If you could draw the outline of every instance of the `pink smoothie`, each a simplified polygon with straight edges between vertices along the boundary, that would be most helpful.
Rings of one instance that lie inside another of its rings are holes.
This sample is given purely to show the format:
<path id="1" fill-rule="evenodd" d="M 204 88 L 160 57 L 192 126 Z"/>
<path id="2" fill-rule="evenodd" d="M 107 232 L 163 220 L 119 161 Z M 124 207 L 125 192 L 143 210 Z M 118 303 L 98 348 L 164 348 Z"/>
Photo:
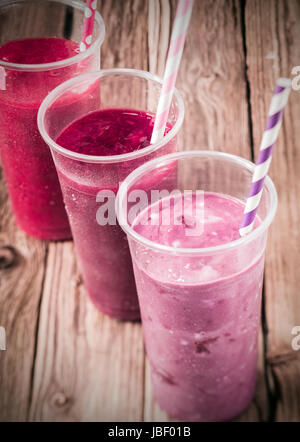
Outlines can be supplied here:
<path id="1" fill-rule="evenodd" d="M 93 303 L 104 313 L 121 320 L 133 320 L 138 319 L 140 315 L 130 255 L 126 235 L 121 229 L 115 219 L 115 225 L 99 225 L 96 217 L 102 204 L 97 197 L 99 191 L 110 191 L 114 197 L 118 189 L 119 182 L 125 178 L 137 164 L 132 161 L 125 161 L 112 164 L 86 163 L 76 161 L 61 157 L 57 163 L 57 168 L 72 231 L 85 285 Z M 57 139 L 59 145 L 74 152 L 94 156 L 116 156 L 140 150 L 149 145 L 153 128 L 154 120 L 153 115 L 142 111 L 136 111 L 132 109 L 105 109 L 90 113 L 84 117 L 74 122 L 63 131 Z M 112 206 L 114 212 L 114 200 Z"/>
<path id="2" fill-rule="evenodd" d="M 257 355 L 257 341 L 260 313 L 263 270 L 263 255 L 259 254 L 253 261 L 245 252 L 232 254 L 232 259 L 223 253 L 198 256 L 155 253 L 149 249 L 136 247 L 133 251 L 133 262 L 142 318 L 147 353 L 150 363 L 155 394 L 158 402 L 174 418 L 189 421 L 220 421 L 234 418 L 248 406 L 255 390 Z M 193 197 L 185 201 L 183 216 L 178 217 L 175 208 L 183 202 L 180 195 L 170 200 L 171 224 L 162 226 L 163 215 L 167 208 L 163 207 L 163 200 L 145 209 L 135 220 L 133 226 L 134 230 L 151 241 L 176 248 L 198 248 L 213 247 L 239 239 L 239 226 L 244 208 L 243 203 L 228 196 L 212 193 L 204 193 L 203 231 L 197 237 L 189 234 L 194 225 L 196 205 L 200 209 L 201 201 Z M 158 214 L 156 225 L 150 225 L 154 213 Z"/>
<path id="3" fill-rule="evenodd" d="M 70 238 L 71 234 L 69 225 L 63 202 L 57 175 L 48 146 L 43 141 L 38 131 L 37 124 L 37 112 L 42 101 L 51 90 L 64 81 L 75 75 L 85 72 L 88 67 L 95 69 L 99 66 L 96 60 L 89 59 L 86 66 L 83 62 L 60 68 L 37 71 L 26 71 L 9 68 L 5 68 L 5 85 L 0 91 L 0 150 L 3 169 L 16 221 L 21 228 L 30 235 L 40 238 L 54 240 Z M 22 64 L 40 64 L 61 61 L 78 54 L 78 44 L 73 41 L 55 38 L 38 38 L 10 42 L 0 47 L 0 60 L 7 62 Z M 61 111 L 63 115 L 64 110 L 62 105 Z"/>

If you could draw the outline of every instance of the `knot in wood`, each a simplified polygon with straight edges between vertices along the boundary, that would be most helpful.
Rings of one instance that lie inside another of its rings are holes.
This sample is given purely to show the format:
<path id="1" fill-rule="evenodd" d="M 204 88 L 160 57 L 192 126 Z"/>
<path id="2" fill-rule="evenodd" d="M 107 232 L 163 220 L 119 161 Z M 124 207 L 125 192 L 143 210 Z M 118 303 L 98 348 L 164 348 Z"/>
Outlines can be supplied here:
<path id="1" fill-rule="evenodd" d="M 15 265 L 17 260 L 17 253 L 15 249 L 13 247 L 9 246 L 4 246 L 0 247 L 0 270 L 7 269 Z"/>
<path id="2" fill-rule="evenodd" d="M 66 406 L 69 402 L 69 400 L 67 396 L 62 392 L 58 392 L 53 395 L 52 400 L 53 405 L 57 408 L 61 408 Z"/>

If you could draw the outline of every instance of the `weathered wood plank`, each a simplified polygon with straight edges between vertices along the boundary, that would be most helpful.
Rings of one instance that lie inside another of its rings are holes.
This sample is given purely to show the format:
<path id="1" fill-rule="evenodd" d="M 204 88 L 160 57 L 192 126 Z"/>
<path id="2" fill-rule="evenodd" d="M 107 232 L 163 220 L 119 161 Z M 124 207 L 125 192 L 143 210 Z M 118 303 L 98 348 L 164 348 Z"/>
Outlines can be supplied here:
<path id="1" fill-rule="evenodd" d="M 245 62 L 244 57 L 241 24 L 241 13 L 238 1 L 222 1 L 205 0 L 200 2 L 195 2 L 190 29 L 187 36 L 185 51 L 180 70 L 177 85 L 184 97 L 186 108 L 183 149 L 188 150 L 193 149 L 220 150 L 250 158 L 248 115 L 244 66 Z M 174 9 L 176 3 L 172 2 Z"/>
<path id="2" fill-rule="evenodd" d="M 6 329 L 6 351 L 0 351 L 0 421 L 26 421 L 31 392 L 31 379 L 35 349 L 35 339 L 39 310 L 39 304 L 45 268 L 46 251 L 47 247 L 45 243 L 28 237 L 16 227 L 13 221 L 3 177 L 1 175 L 0 186 L 0 325 Z"/>
<path id="3" fill-rule="evenodd" d="M 106 37 L 102 49 L 102 68 L 130 68 L 148 70 L 148 24 L 147 20 L 148 12 L 148 2 L 141 0 L 128 0 L 124 1 L 114 0 L 100 0 L 98 8 L 103 18 L 106 25 Z"/>
<path id="4" fill-rule="evenodd" d="M 181 138 L 180 150 L 202 149 L 220 150 L 232 153 L 251 159 L 251 154 L 245 74 L 245 59 L 243 47 L 243 36 L 241 18 L 242 12 L 238 1 L 220 1 L 204 0 L 195 3 L 177 83 L 178 88 L 182 94 L 185 101 L 186 109 L 185 121 Z M 176 1 L 155 0 L 151 2 L 149 18 L 149 45 L 150 71 L 162 75 L 166 57 L 169 38 L 170 24 L 173 20 L 176 7 Z M 262 336 L 260 336 L 259 376 L 256 397 L 248 410 L 241 416 L 240 420 L 247 421 L 255 421 L 264 418 L 267 400 L 265 387 Z M 147 365 L 145 383 L 145 420 L 163 421 L 168 419 L 165 413 L 155 404 L 151 388 L 151 381 Z M 188 173 L 198 173 L 189 169 Z"/>
<path id="5" fill-rule="evenodd" d="M 34 386 L 30 420 L 39 421 L 74 421 L 141 420 L 143 372 L 143 347 L 139 324 L 123 323 L 111 319 L 97 312 L 89 300 L 82 284 L 77 267 L 72 243 L 50 244 L 49 255 L 41 310 L 36 362 L 34 376 Z"/>
<path id="6" fill-rule="evenodd" d="M 285 113 L 283 126 L 274 153 L 270 173 L 278 190 L 279 202 L 278 212 L 270 231 L 266 261 L 266 281 L 265 285 L 267 322 L 269 331 L 268 338 L 268 359 L 270 363 L 270 374 L 274 376 L 272 387 L 274 396 L 273 411 L 277 411 L 274 417 L 278 420 L 300 420 L 299 398 L 300 378 L 300 362 L 291 346 L 291 330 L 296 325 L 300 325 L 300 301 L 299 294 L 300 280 L 299 267 L 300 259 L 299 255 L 300 187 L 298 176 L 300 167 L 300 158 L 298 144 L 300 133 L 299 119 L 300 111 L 300 92 L 293 91 Z M 246 4 L 247 63 L 251 94 L 253 132 L 256 157 L 276 79 L 280 76 L 290 77 L 293 66 L 299 65 L 300 55 L 300 3 L 296 0 L 289 0 L 277 2 L 270 0 L 264 1 L 254 0 Z M 278 363 L 283 355 L 284 363 Z"/>
<path id="7" fill-rule="evenodd" d="M 144 352 L 140 323 L 120 323 L 101 314 L 92 306 L 79 279 L 73 247 L 72 243 L 50 244 L 48 262 L 42 301 L 34 379 L 32 404 L 30 412 L 30 420 L 39 421 L 76 420 L 119 421 L 139 421 L 143 419 L 143 402 Z M 148 12 L 147 3 L 141 0 L 124 1 L 104 0 L 99 2 L 99 8 L 107 27 L 107 36 L 102 52 L 102 68 L 131 67 L 147 69 L 147 24 Z"/>
<path id="8" fill-rule="evenodd" d="M 46 34 L 49 36 L 57 36 L 61 34 L 64 27 L 65 7 L 57 7 L 53 4 L 40 4 L 37 1 L 34 5 L 29 3 L 22 5 L 22 11 L 18 8 L 10 9 L 10 13 L 2 23 L 0 21 L 0 44 L 1 44 L 12 39 L 19 39 L 36 37 L 40 37 Z"/>

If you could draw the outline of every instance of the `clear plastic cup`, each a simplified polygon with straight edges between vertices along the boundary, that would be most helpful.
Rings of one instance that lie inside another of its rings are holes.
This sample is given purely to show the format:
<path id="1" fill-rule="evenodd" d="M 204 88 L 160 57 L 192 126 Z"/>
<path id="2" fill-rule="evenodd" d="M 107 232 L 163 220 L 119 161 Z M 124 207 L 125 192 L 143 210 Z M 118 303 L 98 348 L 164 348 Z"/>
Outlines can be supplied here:
<path id="1" fill-rule="evenodd" d="M 120 186 L 116 205 L 119 223 L 127 234 L 131 252 L 141 312 L 146 349 L 151 368 L 153 386 L 157 402 L 173 417 L 188 421 L 220 421 L 234 418 L 248 406 L 255 389 L 257 365 L 257 341 L 260 318 L 265 248 L 268 228 L 274 217 L 277 205 L 277 194 L 271 179 L 267 176 L 258 213 L 261 223 L 250 234 L 234 241 L 212 247 L 202 248 L 184 248 L 154 242 L 142 235 L 143 230 L 136 230 L 137 215 L 133 218 L 132 192 L 145 191 L 147 196 L 139 210 L 145 210 L 150 193 L 160 187 L 160 177 L 166 168 L 177 168 L 177 181 L 174 186 L 163 187 L 169 192 L 173 190 L 206 192 L 222 194 L 241 201 L 246 201 L 255 164 L 236 156 L 212 151 L 193 151 L 171 154 L 147 163 L 131 173 Z"/>
<path id="2" fill-rule="evenodd" d="M 95 70 L 100 68 L 100 48 L 105 36 L 105 27 L 101 16 L 96 12 L 92 46 L 86 51 L 53 63 L 31 64 L 16 64 L 0 59 L 0 153 L 7 186 L 17 224 L 28 234 L 42 239 L 55 240 L 70 238 L 71 233 L 63 202 L 56 171 L 48 148 L 39 135 L 36 121 L 38 109 L 42 101 L 49 92 L 61 83 L 74 76 Z M 11 41 L 38 38 L 61 38 L 80 43 L 85 5 L 81 2 L 69 0 L 3 0 L 0 4 L 0 47 Z M 27 45 L 30 52 L 34 51 L 31 40 Z M 61 112 L 65 110 L 62 105 Z"/>
<path id="3" fill-rule="evenodd" d="M 108 156 L 96 156 L 77 153 L 66 149 L 56 143 L 58 136 L 73 121 L 93 111 L 110 108 L 132 109 L 155 113 L 162 85 L 162 79 L 143 71 L 124 69 L 111 69 L 84 75 L 68 81 L 54 90 L 42 103 L 38 116 L 38 125 L 42 136 L 51 149 L 58 174 L 81 268 L 85 285 L 92 301 L 100 311 L 121 320 L 134 320 L 139 318 L 139 309 L 130 255 L 126 236 L 117 224 L 114 209 L 114 200 L 112 203 L 114 219 L 112 225 L 109 221 L 102 225 L 97 217 L 105 198 L 101 201 L 104 192 L 108 192 L 114 197 L 120 184 L 132 170 L 149 160 L 177 150 L 177 135 L 183 121 L 184 107 L 180 94 L 176 90 L 173 98 L 168 122 L 174 126 L 162 141 L 131 153 Z M 69 100 L 70 104 L 62 116 L 60 111 L 61 103 Z M 74 106 L 72 102 L 74 95 L 79 106 Z M 170 173 L 164 178 L 171 179 Z"/>

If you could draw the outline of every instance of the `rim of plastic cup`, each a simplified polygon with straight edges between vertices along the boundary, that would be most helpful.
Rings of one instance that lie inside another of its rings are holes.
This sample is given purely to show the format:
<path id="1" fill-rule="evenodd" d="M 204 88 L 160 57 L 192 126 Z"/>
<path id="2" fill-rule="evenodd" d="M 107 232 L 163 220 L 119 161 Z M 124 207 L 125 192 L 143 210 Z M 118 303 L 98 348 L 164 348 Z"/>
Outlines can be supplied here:
<path id="1" fill-rule="evenodd" d="M 39 131 L 44 140 L 52 149 L 66 157 L 80 161 L 92 163 L 115 163 L 128 161 L 145 156 L 157 150 L 168 143 L 171 139 L 175 137 L 182 125 L 184 118 L 184 102 L 179 92 L 175 87 L 174 95 L 176 98 L 178 106 L 178 119 L 172 128 L 163 139 L 138 151 L 125 154 L 106 156 L 102 156 L 86 155 L 71 151 L 57 144 L 48 134 L 44 124 L 45 115 L 48 108 L 53 102 L 69 89 L 71 89 L 82 81 L 88 79 L 92 81 L 111 75 L 118 75 L 135 76 L 158 83 L 162 85 L 163 81 L 161 78 L 146 71 L 141 70 L 120 68 L 121 69 L 106 69 L 90 73 L 86 73 L 68 80 L 57 87 L 49 93 L 42 103 L 39 109 L 37 118 Z"/>
<path id="2" fill-rule="evenodd" d="M 126 234 L 137 242 L 141 243 L 149 248 L 166 253 L 190 255 L 210 255 L 222 252 L 236 248 L 251 241 L 257 237 L 269 227 L 276 213 L 278 201 L 277 192 L 274 183 L 268 175 L 266 178 L 264 188 L 269 192 L 270 198 L 270 209 L 267 215 L 260 225 L 248 234 L 236 240 L 223 244 L 217 246 L 201 248 L 177 248 L 160 244 L 150 240 L 137 233 L 128 223 L 126 217 L 122 212 L 122 208 L 123 202 L 128 190 L 137 179 L 147 172 L 156 169 L 173 161 L 179 159 L 210 156 L 230 162 L 233 162 L 245 168 L 253 174 L 255 168 L 255 164 L 245 159 L 235 155 L 217 151 L 197 150 L 192 150 L 170 154 L 157 158 L 146 163 L 136 169 L 127 176 L 120 186 L 115 203 L 115 207 L 119 224 Z"/>
<path id="3" fill-rule="evenodd" d="M 32 71 L 36 72 L 57 69 L 71 65 L 79 62 L 92 54 L 96 48 L 101 46 L 104 40 L 105 36 L 105 25 L 101 15 L 96 10 L 95 19 L 99 26 L 99 34 L 96 39 L 86 51 L 78 53 L 77 55 L 55 62 L 50 63 L 34 64 L 25 64 L 13 63 L 7 62 L 0 60 L 0 66 L 15 70 L 26 71 Z M 83 2 L 76 0 L 47 0 L 47 2 L 59 3 L 67 5 L 84 12 L 85 6 Z M 0 4 L 0 10 L 4 7 L 14 4 L 21 4 L 26 2 L 26 0 L 2 0 Z"/>

